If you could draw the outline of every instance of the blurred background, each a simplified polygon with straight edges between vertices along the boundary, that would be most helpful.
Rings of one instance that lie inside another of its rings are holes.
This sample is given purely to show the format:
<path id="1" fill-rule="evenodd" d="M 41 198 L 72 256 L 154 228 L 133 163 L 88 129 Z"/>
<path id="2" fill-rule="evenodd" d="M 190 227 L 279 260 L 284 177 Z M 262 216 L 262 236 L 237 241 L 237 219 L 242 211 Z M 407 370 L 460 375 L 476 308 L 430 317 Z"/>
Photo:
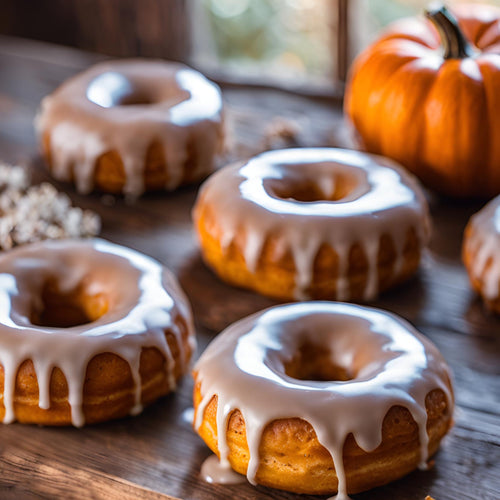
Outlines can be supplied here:
<path id="1" fill-rule="evenodd" d="M 395 19 L 421 12 L 430 0 L 35 0 L 2 0 L 0 20 L 0 33 L 42 40 L 72 46 L 113 56 L 141 56 L 160 57 L 186 62 L 198 68 L 216 80 L 226 82 L 283 87 L 303 93 L 340 94 L 349 64 L 355 55 L 374 38 L 380 29 Z M 465 3 L 460 0 L 448 0 L 447 4 Z M 493 0 L 488 3 L 500 5 L 500 0 Z"/>

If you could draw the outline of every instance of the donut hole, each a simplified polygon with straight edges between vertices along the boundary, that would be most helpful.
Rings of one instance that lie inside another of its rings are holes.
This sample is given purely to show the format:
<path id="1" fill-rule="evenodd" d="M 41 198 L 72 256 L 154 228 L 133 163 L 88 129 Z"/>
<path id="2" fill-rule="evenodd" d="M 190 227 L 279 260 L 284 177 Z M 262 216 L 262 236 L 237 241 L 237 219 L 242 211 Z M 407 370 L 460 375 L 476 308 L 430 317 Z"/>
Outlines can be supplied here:
<path id="1" fill-rule="evenodd" d="M 132 92 L 131 94 L 121 95 L 115 102 L 115 106 L 138 105 L 146 105 L 154 103 L 151 96 L 145 94 L 140 92 Z"/>
<path id="2" fill-rule="evenodd" d="M 130 80 L 120 73 L 114 72 L 107 72 L 101 74 L 92 80 L 87 89 L 87 98 L 93 103 L 106 108 L 117 106 L 144 105 L 154 104 L 155 100 L 151 94 L 139 86 L 132 84 Z"/>
<path id="3" fill-rule="evenodd" d="M 360 185 L 358 176 L 345 172 L 338 172 L 327 175 L 321 175 L 314 178 L 306 178 L 294 176 L 287 177 L 280 179 L 268 179 L 264 181 L 267 191 L 273 196 L 281 199 L 302 202 L 318 202 L 323 201 L 338 202 L 350 197 L 356 192 Z"/>
<path id="4" fill-rule="evenodd" d="M 90 294 L 84 285 L 79 285 L 76 289 L 68 291 L 61 291 L 56 281 L 49 281 L 44 285 L 41 293 L 33 303 L 30 320 L 32 324 L 39 326 L 46 327 L 67 328 L 87 324 L 97 320 L 107 312 L 109 307 L 109 298 L 104 294 L 100 293 L 94 294 Z"/>
<path id="5" fill-rule="evenodd" d="M 292 378 L 300 380 L 317 381 L 348 381 L 354 379 L 355 375 L 349 367 L 342 366 L 333 362 L 331 352 L 323 346 L 316 345 L 309 343 L 304 343 L 299 349 L 291 360 L 287 361 L 284 365 L 286 375 Z"/>

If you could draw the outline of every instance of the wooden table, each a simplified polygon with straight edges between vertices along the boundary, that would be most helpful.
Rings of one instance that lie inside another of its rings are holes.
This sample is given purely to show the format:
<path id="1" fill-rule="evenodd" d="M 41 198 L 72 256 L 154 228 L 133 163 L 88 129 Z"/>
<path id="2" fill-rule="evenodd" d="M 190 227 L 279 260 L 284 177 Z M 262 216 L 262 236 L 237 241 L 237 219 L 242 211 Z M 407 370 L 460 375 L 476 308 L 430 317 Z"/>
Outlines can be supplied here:
<path id="1" fill-rule="evenodd" d="M 418 275 L 409 282 L 375 301 L 373 305 L 396 312 L 410 321 L 437 344 L 454 371 L 457 405 L 455 426 L 443 443 L 431 471 L 417 472 L 387 486 L 354 496 L 355 500 L 382 499 L 423 500 L 428 493 L 438 500 L 476 499 L 491 500 L 500 498 L 500 391 L 499 387 L 500 343 L 500 321 L 488 314 L 470 289 L 460 258 L 462 231 L 469 216 L 480 207 L 480 203 L 461 203 L 430 197 L 435 226 L 433 238 Z M 83 428 L 46 428 L 16 424 L 0 426 L 0 499 L 65 498 L 147 499 L 178 497 L 185 499 L 317 499 L 249 485 L 219 486 L 204 483 L 199 477 L 199 467 L 209 451 L 189 426 L 192 382 L 187 376 L 176 393 L 147 408 L 141 416 Z M 174 270 L 192 301 L 201 352 L 210 339 L 231 322 L 275 302 L 223 284 L 202 264 L 191 227 L 190 213 L 197 187 L 182 189 L 174 193 L 145 196 L 132 206 L 120 198 L 77 195 L 71 187 L 55 184 L 66 191 L 77 205 L 98 211 L 103 221 L 102 237 L 132 247 L 156 258 Z M 41 98 L 69 76 L 98 60 L 98 56 L 36 42 L 0 38 L 0 159 L 29 165 L 36 181 L 47 178 L 37 154 L 32 121 Z M 227 87 L 225 94 L 234 131 L 233 157 L 247 157 L 263 149 L 264 127 L 276 116 L 292 117 L 300 126 L 299 145 L 349 145 L 348 134 L 342 123 L 340 107 L 331 102 L 301 98 L 275 91 Z"/>

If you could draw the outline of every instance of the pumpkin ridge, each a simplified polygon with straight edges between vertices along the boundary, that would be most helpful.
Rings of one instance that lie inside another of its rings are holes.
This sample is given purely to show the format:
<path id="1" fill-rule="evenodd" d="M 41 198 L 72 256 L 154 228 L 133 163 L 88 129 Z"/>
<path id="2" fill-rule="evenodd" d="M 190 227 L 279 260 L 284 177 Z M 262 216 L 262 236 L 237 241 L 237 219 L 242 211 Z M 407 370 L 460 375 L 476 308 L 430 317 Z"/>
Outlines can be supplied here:
<path id="1" fill-rule="evenodd" d="M 471 128 L 476 120 L 471 118 L 470 112 L 477 113 L 484 109 L 483 104 L 476 100 L 474 107 L 465 108 L 465 103 L 474 100 L 470 96 L 473 79 L 469 74 L 461 69 L 464 61 L 455 59 L 444 63 L 441 68 L 436 79 L 436 83 L 438 90 L 438 99 L 443 109 L 453 117 L 453 121 L 449 121 L 446 129 L 447 137 L 437 137 L 442 140 L 438 145 L 435 138 L 431 142 L 431 152 L 424 151 L 424 157 L 433 159 L 430 161 L 431 166 L 436 154 L 441 157 L 440 168 L 433 168 L 436 180 L 441 183 L 448 184 L 453 180 L 453 193 L 481 193 L 478 184 L 484 185 L 483 179 L 477 179 L 477 169 L 472 168 L 481 163 L 481 150 L 484 155 L 484 148 L 477 146 L 478 142 L 485 139 L 480 130 Z M 462 144 L 467 143 L 468 137 L 476 137 L 476 140 L 472 142 L 473 150 L 468 147 L 465 152 Z M 434 133 L 430 131 L 426 119 L 426 136 L 431 138 Z M 478 89 L 482 87 L 482 82 L 476 80 Z M 477 65 L 474 59 L 468 58 L 467 61 Z M 425 114 L 433 114 L 427 108 Z M 454 108 L 452 103 L 461 103 Z M 444 127 L 440 127 L 442 136 Z"/>
<path id="2" fill-rule="evenodd" d="M 467 62 L 475 65 L 478 72 L 481 76 L 481 80 L 478 85 L 478 89 L 482 96 L 482 103 L 477 107 L 483 110 L 481 115 L 482 127 L 488 131 L 488 134 L 481 132 L 481 140 L 485 141 L 482 145 L 481 152 L 483 156 L 479 162 L 477 157 L 474 157 L 474 164 L 479 167 L 475 172 L 474 181 L 478 186 L 475 190 L 479 192 L 483 192 L 488 189 L 488 172 L 484 169 L 484 165 L 488 165 L 489 161 L 490 142 L 489 129 L 489 113 L 485 112 L 487 103 L 487 98 L 484 83 L 484 79 L 479 64 L 475 58 L 470 58 Z M 467 190 L 467 185 L 471 180 L 470 167 L 464 164 L 462 166 L 462 170 L 461 174 L 463 179 L 464 186 L 464 190 Z M 470 91 L 467 91 L 467 86 L 471 84 L 462 79 L 460 91 L 460 98 L 462 101 L 462 96 L 470 94 Z M 461 71 L 462 75 L 472 80 L 472 77 L 467 73 Z M 475 131 L 470 130 L 473 134 Z M 463 114 L 463 109 L 461 109 Z"/>
<path id="3" fill-rule="evenodd" d="M 406 89 L 411 87 L 408 84 L 408 79 L 406 79 L 403 94 L 405 96 L 405 111 L 409 114 L 410 111 L 416 111 L 410 119 L 413 131 L 417 133 L 417 138 L 415 142 L 419 146 L 416 149 L 416 161 L 418 170 L 424 168 L 426 173 L 429 170 L 420 152 L 424 151 L 426 142 L 425 115 L 423 111 L 419 111 L 419 105 L 426 102 L 429 94 L 437 79 L 437 71 L 431 72 L 427 78 L 423 78 L 424 73 L 421 71 L 413 71 L 411 88 L 417 88 L 419 94 L 417 98 L 407 97 L 410 92 Z M 422 59 L 417 59 L 408 62 L 398 70 L 404 75 L 403 70 L 408 71 L 408 65 L 417 66 L 422 65 Z M 406 165 L 404 159 L 395 157 L 395 159 L 403 165 L 408 170 L 413 172 L 415 169 L 413 165 Z M 422 90 L 422 81 L 428 78 L 430 82 L 425 86 L 425 90 Z M 410 99 L 411 109 L 407 106 Z M 384 92 L 391 92 L 390 88 Z M 385 103 L 385 98 L 381 100 Z M 383 151 L 387 148 L 382 147 Z"/>
<path id="4" fill-rule="evenodd" d="M 380 120 L 377 114 L 378 102 L 373 103 L 373 97 L 374 95 L 383 93 L 387 85 L 388 79 L 383 80 L 381 77 L 367 79 L 366 75 L 372 76 L 377 73 L 373 71 L 373 67 L 386 67 L 388 63 L 386 59 L 390 61 L 391 67 L 397 68 L 390 71 L 391 75 L 408 62 L 418 58 L 402 55 L 395 61 L 392 50 L 385 50 L 374 51 L 369 58 L 365 60 L 364 64 L 357 65 L 353 68 L 352 75 L 356 78 L 358 85 L 368 80 L 371 86 L 371 96 L 372 102 L 356 102 L 351 99 L 352 92 L 346 92 L 345 106 L 351 118 L 354 125 L 357 129 L 361 126 L 365 130 L 376 131 L 378 137 L 380 130 Z M 380 141 L 377 137 L 376 139 L 372 138 L 369 145 L 363 140 L 364 147 L 369 146 L 370 149 L 376 148 L 376 152 L 380 152 Z M 375 127 L 371 124 L 375 121 Z M 366 112 L 370 108 L 370 113 Z"/>
<path id="5" fill-rule="evenodd" d="M 428 127 L 426 108 L 429 97 L 435 86 L 438 80 L 439 70 L 435 72 L 435 73 L 431 83 L 426 89 L 425 96 L 422 96 L 422 101 L 423 105 L 421 113 L 421 127 L 415 127 L 419 135 L 418 142 L 420 146 L 416 156 L 416 160 L 414 160 L 413 165 L 410 165 L 411 168 L 406 167 L 414 174 L 418 174 L 423 179 L 431 178 L 431 183 L 434 176 L 433 170 L 429 165 L 425 158 L 425 152 L 427 147 Z"/>
<path id="6" fill-rule="evenodd" d="M 373 114 L 378 117 L 384 116 L 383 108 L 386 104 L 386 100 L 385 95 L 388 93 L 393 93 L 393 83 L 401 74 L 408 64 L 412 63 L 419 59 L 417 58 L 405 60 L 397 69 L 393 71 L 389 77 L 380 87 L 380 97 L 373 109 Z M 374 138 L 378 144 L 378 152 L 385 154 L 384 149 L 384 142 L 383 138 L 384 134 L 384 127 L 374 127 L 377 132 Z"/>
<path id="7" fill-rule="evenodd" d="M 430 29 L 430 25 L 419 19 L 418 21 L 409 18 L 405 18 L 393 23 L 392 30 L 384 34 L 378 39 L 377 44 L 382 43 L 386 41 L 393 40 L 401 41 L 405 40 L 416 43 L 431 50 L 435 50 L 439 45 L 439 38 L 436 32 L 432 29 Z M 420 28 L 414 32 L 408 33 L 404 30 L 415 28 L 414 27 Z M 422 33 L 422 28 L 425 33 Z M 432 44 L 430 38 L 432 38 Z"/>
<path id="8" fill-rule="evenodd" d="M 485 171 L 485 190 L 489 192 L 488 185 L 491 183 L 496 186 L 500 181 L 500 173 L 497 180 L 495 178 L 495 171 L 499 168 L 494 164 L 495 158 L 494 152 L 495 144 L 495 140 L 494 133 L 500 131 L 498 127 L 495 129 L 491 114 L 492 109 L 496 115 L 497 111 L 496 106 L 491 102 L 496 93 L 489 91 L 491 86 L 489 82 L 492 77 L 490 74 L 491 57 L 489 58 L 479 58 L 476 62 L 482 77 L 485 107 L 486 113 L 485 111 L 483 119 L 487 121 L 487 127 L 485 127 L 488 137 L 488 147 L 486 151 L 487 159 Z M 497 155 L 499 159 L 497 165 L 500 165 L 500 155 Z M 498 56 L 499 62 L 498 67 L 500 67 L 500 55 Z"/>
<path id="9" fill-rule="evenodd" d="M 425 57 L 429 55 L 434 54 L 437 47 L 431 47 L 417 40 L 413 40 L 405 38 L 394 38 L 383 40 L 382 42 L 372 49 L 371 54 L 373 55 L 378 53 L 383 54 L 385 53 L 393 58 L 395 57 L 406 58 L 413 58 L 415 59 Z"/>
<path id="10" fill-rule="evenodd" d="M 500 42 L 500 31 L 490 44 L 484 45 L 482 40 L 494 26 L 499 24 L 500 14 L 500 8 L 491 5 L 481 4 L 463 4 L 454 6 L 452 11 L 459 20 L 460 26 L 464 33 L 468 34 L 471 29 L 474 36 L 468 36 L 469 41 L 475 45 L 481 51 L 490 46 Z M 485 19 L 491 15 L 491 19 Z"/>
<path id="11" fill-rule="evenodd" d="M 493 27 L 498 24 L 498 20 L 494 20 L 489 23 L 484 25 L 485 26 L 479 26 L 475 37 L 471 42 L 474 46 L 480 50 L 484 50 L 488 46 L 482 46 L 480 42 L 483 37 L 483 36 L 487 35 L 488 31 Z"/>
<path id="12" fill-rule="evenodd" d="M 384 154 L 383 147 L 383 127 L 380 127 L 380 117 L 383 116 L 383 108 L 385 105 L 385 101 L 384 96 L 387 92 L 391 92 L 390 83 L 398 72 L 409 62 L 405 61 L 390 76 L 390 77 L 380 84 L 379 91 L 379 97 L 376 103 L 370 105 L 372 109 L 371 110 L 372 118 L 375 122 L 371 127 L 372 129 L 371 146 L 377 154 Z"/>
<path id="13" fill-rule="evenodd" d="M 500 43 L 500 29 L 498 29 L 500 22 L 498 20 L 494 20 L 482 29 L 483 30 L 479 29 L 480 35 L 476 39 L 474 43 L 478 49 L 487 53 L 490 48 Z M 488 40 L 487 37 L 495 26 L 498 30 L 498 33 L 490 40 Z M 482 43 L 484 38 L 487 39 L 486 43 Z"/>

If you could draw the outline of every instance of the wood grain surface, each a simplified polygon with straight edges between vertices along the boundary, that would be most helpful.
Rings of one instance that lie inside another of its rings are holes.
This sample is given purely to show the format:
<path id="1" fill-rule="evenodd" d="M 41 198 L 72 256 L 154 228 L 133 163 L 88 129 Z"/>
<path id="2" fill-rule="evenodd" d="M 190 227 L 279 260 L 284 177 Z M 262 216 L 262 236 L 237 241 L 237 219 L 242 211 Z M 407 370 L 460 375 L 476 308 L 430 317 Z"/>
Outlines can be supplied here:
<path id="1" fill-rule="evenodd" d="M 354 496 L 354 500 L 379 500 L 386 499 L 423 500 L 427 494 L 438 500 L 476 499 L 491 500 L 500 499 L 500 400 L 499 377 L 500 353 L 500 320 L 490 315 L 471 291 L 460 258 L 462 232 L 469 216 L 481 206 L 481 202 L 459 203 L 429 196 L 434 222 L 433 239 L 417 276 L 409 282 L 386 294 L 371 304 L 398 313 L 413 323 L 439 347 L 454 371 L 457 403 L 455 425 L 436 456 L 434 466 L 429 472 L 417 471 L 387 486 Z M 190 416 L 192 381 L 186 376 L 177 393 L 161 400 L 136 417 L 83 428 L 46 428 L 16 424 L 0 426 L 0 499 L 80 498 L 131 499 L 181 498 L 186 499 L 275 499 L 284 500 L 317 498 L 292 494 L 250 485 L 218 486 L 205 483 L 199 478 L 199 467 L 210 452 L 190 428 Z M 55 184 L 67 192 L 76 204 L 99 212 L 103 221 L 102 237 L 132 247 L 156 258 L 174 270 L 192 301 L 201 351 L 220 330 L 235 320 L 276 302 L 221 283 L 201 262 L 190 219 L 190 211 L 198 187 L 185 188 L 171 194 L 147 195 L 133 205 L 120 198 L 96 195 L 80 196 L 69 186 Z M 28 165 L 36 181 L 47 178 L 37 151 L 32 124 L 40 99 L 68 77 L 98 60 L 98 56 L 36 42 L 0 37 L 0 160 Z M 294 119 L 300 127 L 298 145 L 350 145 L 348 131 L 344 125 L 339 107 L 328 101 L 315 101 L 273 91 L 230 88 L 225 90 L 233 136 L 231 158 L 245 158 L 263 149 L 266 126 L 277 116 Z"/>

